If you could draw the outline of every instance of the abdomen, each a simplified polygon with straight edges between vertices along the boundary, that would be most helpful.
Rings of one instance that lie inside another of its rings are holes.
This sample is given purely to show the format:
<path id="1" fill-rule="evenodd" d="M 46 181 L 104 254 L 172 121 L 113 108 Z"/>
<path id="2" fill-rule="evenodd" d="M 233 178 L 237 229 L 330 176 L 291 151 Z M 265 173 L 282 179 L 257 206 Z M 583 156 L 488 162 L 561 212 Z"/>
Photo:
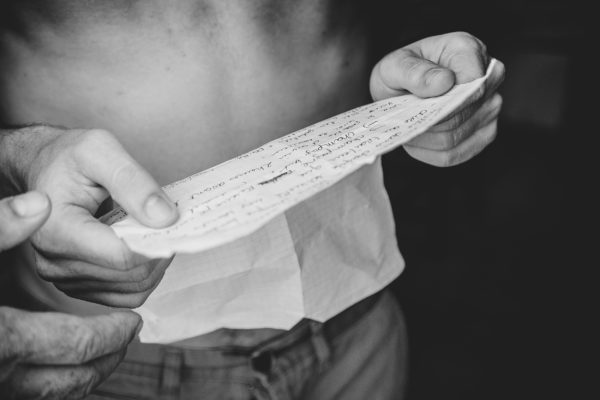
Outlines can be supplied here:
<path id="1" fill-rule="evenodd" d="M 0 76 L 1 120 L 4 124 L 18 125 L 38 122 L 76 128 L 102 128 L 113 132 L 133 155 L 164 185 L 256 147 L 267 141 L 367 101 L 367 73 L 364 44 L 361 30 L 343 30 L 343 34 L 327 27 L 328 19 L 305 12 L 285 19 L 285 26 L 273 29 L 275 22 L 260 18 L 247 7 L 228 14 L 226 10 L 211 10 L 213 21 L 200 14 L 197 22 L 174 11 L 154 16 L 137 11 L 128 23 L 126 19 L 95 18 L 90 25 L 67 23 L 75 32 L 51 25 L 38 27 L 26 34 L 5 30 L 0 45 L 0 58 L 4 67 Z"/>

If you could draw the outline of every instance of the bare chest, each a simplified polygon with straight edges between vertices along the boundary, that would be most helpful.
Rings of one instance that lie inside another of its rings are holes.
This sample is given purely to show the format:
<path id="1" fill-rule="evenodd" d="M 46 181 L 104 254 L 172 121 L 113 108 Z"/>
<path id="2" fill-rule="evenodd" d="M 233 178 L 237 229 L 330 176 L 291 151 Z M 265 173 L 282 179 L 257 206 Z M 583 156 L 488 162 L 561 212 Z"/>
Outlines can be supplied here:
<path id="1" fill-rule="evenodd" d="M 270 140 L 359 104 L 367 99 L 367 72 L 363 32 L 348 8 L 335 8 L 331 1 L 299 0 L 208 1 L 204 0 L 85 1 L 66 0 L 44 1 L 4 2 L 13 5 L 12 19 L 21 22 L 6 26 L 0 39 L 0 60 L 5 67 L 0 73 L 0 122 L 13 125 L 41 122 L 75 128 L 100 128 L 112 131 L 131 152 L 163 185 L 250 150 Z"/>

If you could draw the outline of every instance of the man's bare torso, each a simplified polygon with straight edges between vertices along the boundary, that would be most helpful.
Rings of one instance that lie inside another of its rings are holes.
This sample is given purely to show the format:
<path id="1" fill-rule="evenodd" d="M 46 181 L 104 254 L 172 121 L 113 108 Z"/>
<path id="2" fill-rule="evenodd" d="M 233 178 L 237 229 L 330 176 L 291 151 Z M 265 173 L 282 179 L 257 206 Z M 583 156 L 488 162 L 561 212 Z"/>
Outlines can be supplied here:
<path id="1" fill-rule="evenodd" d="M 267 141 L 366 101 L 368 93 L 364 30 L 353 7 L 334 1 L 233 0 L 134 1 L 16 0 L 3 3 L 4 27 L 0 41 L 0 100 L 0 123 L 7 125 L 43 123 L 75 128 L 104 128 L 117 135 L 126 148 L 163 185 L 247 151 Z"/>
<path id="2" fill-rule="evenodd" d="M 7 126 L 41 123 L 74 128 L 103 128 L 115 134 L 130 153 L 163 185 L 247 151 L 284 134 L 355 106 L 368 100 L 366 41 L 359 13 L 348 2 L 312 0 L 219 0 L 142 1 L 14 0 L 2 2 L 0 41 L 0 125 Z M 32 270 L 23 265 L 17 270 L 29 292 L 64 311 L 87 312 L 92 310 L 59 293 L 52 285 L 40 281 Z M 212 344 L 230 340 L 220 334 L 217 339 L 206 339 L 206 343 Z M 258 333 L 257 341 L 273 333 Z"/>

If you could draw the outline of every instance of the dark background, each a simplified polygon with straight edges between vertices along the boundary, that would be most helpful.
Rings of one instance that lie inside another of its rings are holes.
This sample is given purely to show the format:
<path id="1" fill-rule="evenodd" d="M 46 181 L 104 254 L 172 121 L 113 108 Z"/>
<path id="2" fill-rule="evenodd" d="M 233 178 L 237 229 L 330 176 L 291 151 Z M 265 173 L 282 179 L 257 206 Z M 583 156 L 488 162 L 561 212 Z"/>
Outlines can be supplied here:
<path id="1" fill-rule="evenodd" d="M 506 79 L 500 90 L 504 99 L 497 140 L 470 163 L 447 169 L 431 167 L 411 159 L 401 149 L 384 156 L 385 178 L 396 216 L 398 243 L 407 263 L 406 271 L 392 284 L 406 315 L 410 337 L 411 363 L 408 400 L 432 399 L 597 398 L 590 392 L 597 363 L 586 340 L 587 324 L 598 312 L 586 313 L 591 272 L 599 263 L 583 256 L 581 233 L 589 217 L 580 188 L 594 186 L 595 181 L 582 178 L 591 171 L 581 163 L 586 148 L 592 148 L 590 137 L 598 133 L 583 121 L 591 102 L 595 64 L 590 63 L 595 48 L 585 43 L 587 30 L 584 22 L 589 11 L 575 1 L 517 1 L 488 2 L 460 1 L 414 1 L 410 16 L 387 0 L 379 2 L 389 10 L 385 21 L 373 19 L 381 48 L 375 58 L 394 48 L 396 27 L 401 27 L 408 42 L 430 35 L 467 30 L 486 43 L 490 54 L 506 63 Z M 593 229 L 585 234 L 597 237 Z"/>
<path id="2" fill-rule="evenodd" d="M 599 263 L 582 255 L 583 242 L 598 236 L 595 232 L 584 237 L 579 233 L 589 218 L 583 187 L 594 187 L 594 180 L 586 177 L 594 167 L 581 165 L 596 130 L 584 122 L 589 108 L 594 65 L 590 61 L 595 47 L 586 44 L 585 16 L 592 12 L 576 1 L 534 0 L 491 2 L 466 1 L 397 1 L 373 0 L 367 4 L 377 45 L 374 61 L 401 44 L 435 34 L 461 30 L 469 32 L 486 42 L 490 54 L 506 63 L 506 79 L 501 89 L 504 99 L 497 140 L 482 154 L 464 165 L 443 169 L 427 166 L 408 157 L 401 149 L 384 156 L 387 185 L 395 211 L 399 246 L 408 264 L 405 272 L 391 285 L 406 314 L 410 337 L 410 379 L 407 399 L 484 399 L 593 398 L 588 389 L 593 384 L 596 361 L 591 355 L 586 333 L 598 312 L 584 310 L 593 284 L 590 273 Z M 0 289 L 0 304 L 11 298 L 10 287 Z"/>

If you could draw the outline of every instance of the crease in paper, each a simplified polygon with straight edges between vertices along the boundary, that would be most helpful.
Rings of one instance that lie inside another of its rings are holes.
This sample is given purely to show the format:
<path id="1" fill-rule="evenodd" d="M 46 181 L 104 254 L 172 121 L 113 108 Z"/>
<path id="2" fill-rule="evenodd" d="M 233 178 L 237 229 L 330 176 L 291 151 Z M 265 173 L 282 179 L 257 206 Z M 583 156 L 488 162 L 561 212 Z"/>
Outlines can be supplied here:
<path id="1" fill-rule="evenodd" d="M 163 279 L 145 303 L 136 310 L 145 321 L 139 337 L 142 342 L 170 343 L 198 336 L 224 327 L 241 329 L 264 328 L 289 329 L 303 318 L 325 321 L 361 299 L 382 289 L 401 273 L 405 264 L 397 247 L 393 215 L 385 188 L 379 156 L 401 145 L 434 125 L 462 104 L 484 84 L 485 78 L 456 86 L 444 96 L 422 99 L 409 95 L 376 102 L 336 116 L 266 144 L 252 151 L 165 187 L 165 191 L 178 205 L 181 217 L 173 227 L 159 230 L 144 227 L 119 209 L 104 218 L 132 250 L 150 257 L 164 257 L 176 254 Z M 492 61 L 486 78 L 494 66 Z"/>
<path id="2" fill-rule="evenodd" d="M 457 85 L 444 95 L 438 97 L 423 99 L 410 95 L 391 98 L 359 107 L 279 138 L 251 151 L 206 170 L 166 186 L 164 191 L 177 203 L 181 217 L 173 226 L 162 229 L 154 229 L 143 226 L 120 210 L 111 214 L 105 219 L 132 250 L 150 257 L 168 257 L 176 253 L 194 253 L 213 248 L 254 232 L 269 221 L 302 201 L 331 186 L 364 165 L 372 163 L 377 157 L 400 146 L 437 123 L 463 103 L 481 87 L 495 64 L 493 59 L 486 76 L 465 84 Z"/>
<path id="3" fill-rule="evenodd" d="M 135 310 L 143 317 L 144 323 L 139 339 L 144 342 L 168 343 L 189 338 L 221 328 L 246 329 L 264 327 L 289 329 L 305 316 L 302 293 L 301 270 L 296 257 L 285 216 L 279 216 L 248 238 L 241 239 L 213 251 L 209 258 L 202 253 L 181 258 L 175 257 L 161 282 L 143 306 Z M 223 267 L 236 273 L 225 274 L 209 279 L 202 271 L 217 270 Z"/>

